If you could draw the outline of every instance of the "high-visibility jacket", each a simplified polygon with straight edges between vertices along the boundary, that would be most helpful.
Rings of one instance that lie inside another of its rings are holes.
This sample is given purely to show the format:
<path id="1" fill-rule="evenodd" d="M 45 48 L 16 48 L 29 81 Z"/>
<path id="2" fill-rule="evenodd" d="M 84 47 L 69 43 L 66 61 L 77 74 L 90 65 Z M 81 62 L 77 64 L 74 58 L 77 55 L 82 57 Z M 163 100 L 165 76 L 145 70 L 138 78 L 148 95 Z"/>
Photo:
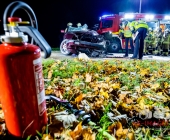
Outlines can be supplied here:
<path id="1" fill-rule="evenodd" d="M 148 29 L 149 27 L 145 21 L 139 20 L 141 21 L 136 22 L 135 25 L 135 30 L 136 30 L 142 27 L 143 28 L 144 28 Z"/>
<path id="2" fill-rule="evenodd" d="M 131 32 L 135 32 L 135 27 L 136 21 L 133 21 L 129 23 L 129 27 L 131 31 Z"/>
<path id="3" fill-rule="evenodd" d="M 118 33 L 120 37 L 123 37 L 124 32 L 123 29 L 119 29 L 119 33 Z"/>
<path id="4" fill-rule="evenodd" d="M 121 29 L 119 29 L 119 33 L 123 33 L 124 31 Z"/>
<path id="5" fill-rule="evenodd" d="M 132 33 L 129 26 L 129 23 L 125 26 L 124 31 L 124 37 L 132 37 Z"/>

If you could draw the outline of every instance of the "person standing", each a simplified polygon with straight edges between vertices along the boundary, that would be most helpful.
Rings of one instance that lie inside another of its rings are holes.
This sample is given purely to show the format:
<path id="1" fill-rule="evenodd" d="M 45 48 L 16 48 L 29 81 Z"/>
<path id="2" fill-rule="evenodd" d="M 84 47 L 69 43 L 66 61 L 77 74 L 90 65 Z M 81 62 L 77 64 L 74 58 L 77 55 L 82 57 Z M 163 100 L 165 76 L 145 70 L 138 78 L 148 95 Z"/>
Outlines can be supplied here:
<path id="1" fill-rule="evenodd" d="M 132 37 L 132 32 L 130 28 L 130 22 L 126 21 L 124 21 L 123 26 L 124 31 L 123 31 L 125 39 L 125 53 L 124 57 L 128 57 L 129 52 L 128 45 L 130 41 L 130 46 L 133 53 L 134 49 Z"/>
<path id="2" fill-rule="evenodd" d="M 65 29 L 65 33 L 69 31 L 69 30 L 72 26 L 73 25 L 70 21 L 67 25 L 67 28 Z"/>
<path id="3" fill-rule="evenodd" d="M 81 28 L 82 27 L 81 23 L 77 23 L 77 28 Z"/>
<path id="4" fill-rule="evenodd" d="M 118 34 L 121 39 L 125 38 L 124 37 L 124 33 L 122 21 L 119 25 L 119 30 Z"/>
<path id="5" fill-rule="evenodd" d="M 146 22 L 141 20 L 138 21 L 137 20 L 134 26 L 135 28 L 136 33 L 135 31 L 135 33 L 134 40 L 133 38 L 135 44 L 133 56 L 132 55 L 131 59 L 142 59 L 143 57 L 144 44 L 144 40 L 147 34 L 148 28 L 148 26 Z"/>

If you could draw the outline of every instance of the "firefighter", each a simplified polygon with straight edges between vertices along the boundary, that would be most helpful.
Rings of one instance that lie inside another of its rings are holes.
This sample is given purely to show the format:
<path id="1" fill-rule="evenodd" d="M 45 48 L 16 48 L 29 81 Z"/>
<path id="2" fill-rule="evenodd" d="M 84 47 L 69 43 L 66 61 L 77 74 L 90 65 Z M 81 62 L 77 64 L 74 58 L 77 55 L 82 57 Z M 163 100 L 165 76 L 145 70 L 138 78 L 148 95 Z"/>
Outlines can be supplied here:
<path id="1" fill-rule="evenodd" d="M 144 40 L 145 38 L 148 30 L 148 26 L 146 22 L 141 20 L 137 21 L 136 20 L 134 27 L 135 27 L 135 31 L 134 42 L 135 44 L 133 56 L 132 55 L 131 59 L 138 59 L 136 58 L 141 59 L 143 58 Z"/>
<path id="2" fill-rule="evenodd" d="M 82 27 L 81 23 L 77 23 L 77 28 L 81 28 Z"/>
<path id="3" fill-rule="evenodd" d="M 69 31 L 69 30 L 72 26 L 73 25 L 70 21 L 67 25 L 67 28 L 65 29 L 65 33 Z"/>
<path id="4" fill-rule="evenodd" d="M 124 33 L 122 25 L 122 21 L 119 26 L 119 34 L 118 32 L 119 36 L 120 37 L 123 39 L 124 37 Z"/>
<path id="5" fill-rule="evenodd" d="M 160 55 L 162 52 L 162 46 L 161 48 L 162 44 L 162 36 L 163 38 L 162 28 L 160 28 L 158 27 L 155 32 L 154 39 L 155 41 L 153 43 L 153 54 L 156 55 Z"/>
<path id="6" fill-rule="evenodd" d="M 127 20 L 123 22 L 123 27 L 124 31 L 122 32 L 124 32 L 125 42 L 125 53 L 124 57 L 128 57 L 129 52 L 128 51 L 128 45 L 130 41 L 130 46 L 132 50 L 132 53 L 134 49 L 132 37 L 132 33 L 130 29 L 130 22 L 127 21 Z"/>
<path id="7" fill-rule="evenodd" d="M 169 55 L 170 39 L 170 33 L 169 29 L 166 29 L 164 32 L 164 34 L 162 40 L 162 55 L 167 56 Z"/>
<path id="8" fill-rule="evenodd" d="M 131 21 L 133 22 L 130 22 L 129 26 L 131 31 L 134 36 L 135 32 L 135 27 L 136 21 Z"/>
<path id="9" fill-rule="evenodd" d="M 149 28 L 148 33 L 144 41 L 144 49 L 143 53 L 144 55 L 149 54 L 149 49 L 152 48 L 153 40 L 153 33 L 152 28 Z"/>

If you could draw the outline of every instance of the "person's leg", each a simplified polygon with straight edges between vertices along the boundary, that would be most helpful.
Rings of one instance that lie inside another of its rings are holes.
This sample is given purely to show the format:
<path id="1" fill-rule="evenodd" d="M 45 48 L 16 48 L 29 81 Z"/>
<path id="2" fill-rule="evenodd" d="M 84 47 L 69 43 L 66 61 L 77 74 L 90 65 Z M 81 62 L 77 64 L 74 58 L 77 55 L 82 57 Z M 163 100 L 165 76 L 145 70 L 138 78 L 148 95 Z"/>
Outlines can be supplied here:
<path id="1" fill-rule="evenodd" d="M 127 57 L 128 55 L 128 46 L 129 38 L 126 37 L 125 40 L 125 53 L 124 57 Z"/>
<path id="2" fill-rule="evenodd" d="M 137 58 L 142 59 L 143 55 L 144 43 L 144 39 L 142 38 L 141 37 L 140 42 L 139 53 L 139 57 Z"/>
<path id="3" fill-rule="evenodd" d="M 133 60 L 133 58 L 136 59 L 137 59 L 137 58 L 139 51 L 139 44 L 140 46 L 139 41 L 139 36 L 138 34 L 135 40 L 134 52 L 132 58 Z"/>
<path id="4" fill-rule="evenodd" d="M 133 55 L 134 50 L 133 39 L 131 38 L 129 38 L 130 42 L 130 45 L 132 53 Z"/>
<path id="5" fill-rule="evenodd" d="M 133 55 L 131 59 L 137 59 L 139 51 L 140 44 L 138 43 L 140 43 L 141 33 L 141 29 L 140 28 L 136 31 L 135 35 L 134 44 L 135 42 L 134 47 L 134 51 Z"/>
<path id="6" fill-rule="evenodd" d="M 144 44 L 144 40 L 146 36 L 147 30 L 146 28 L 142 28 L 141 31 L 140 45 L 139 50 L 139 59 L 142 59 L 143 57 Z"/>

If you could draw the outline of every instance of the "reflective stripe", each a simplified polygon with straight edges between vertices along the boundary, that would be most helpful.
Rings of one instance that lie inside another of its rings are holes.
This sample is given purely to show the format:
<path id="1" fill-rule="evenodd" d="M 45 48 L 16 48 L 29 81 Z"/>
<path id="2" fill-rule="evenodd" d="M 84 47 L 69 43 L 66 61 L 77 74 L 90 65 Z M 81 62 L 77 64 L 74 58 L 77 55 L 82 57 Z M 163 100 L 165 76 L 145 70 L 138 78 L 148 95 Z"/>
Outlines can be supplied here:
<path id="1" fill-rule="evenodd" d="M 111 32 L 114 34 L 119 34 L 119 32 Z"/>

